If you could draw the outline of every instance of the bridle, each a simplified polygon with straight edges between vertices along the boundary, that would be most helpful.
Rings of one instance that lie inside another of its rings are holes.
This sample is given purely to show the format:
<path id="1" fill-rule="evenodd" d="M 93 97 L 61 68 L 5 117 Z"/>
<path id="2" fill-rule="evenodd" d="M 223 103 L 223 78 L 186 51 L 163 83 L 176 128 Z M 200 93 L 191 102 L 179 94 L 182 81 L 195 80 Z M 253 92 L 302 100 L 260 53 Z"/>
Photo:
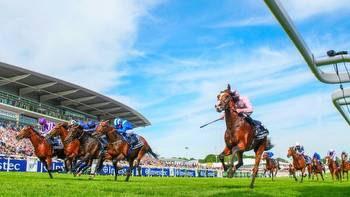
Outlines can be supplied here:
<path id="1" fill-rule="evenodd" d="M 229 105 L 228 105 L 231 100 L 233 100 L 232 95 L 230 93 L 226 92 L 221 92 L 221 94 L 222 94 L 226 93 L 230 95 L 223 101 L 221 101 L 224 107 L 223 106 L 223 110 L 227 110 L 229 107 Z M 238 114 L 237 110 L 234 108 L 229 109 L 230 111 Z"/>

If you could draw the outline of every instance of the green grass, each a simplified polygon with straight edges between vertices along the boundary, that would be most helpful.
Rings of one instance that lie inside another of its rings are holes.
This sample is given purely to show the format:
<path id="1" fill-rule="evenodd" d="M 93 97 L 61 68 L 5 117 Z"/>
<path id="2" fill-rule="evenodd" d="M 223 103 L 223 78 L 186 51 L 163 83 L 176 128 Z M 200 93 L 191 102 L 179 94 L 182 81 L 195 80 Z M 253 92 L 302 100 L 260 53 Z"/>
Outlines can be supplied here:
<path id="1" fill-rule="evenodd" d="M 172 178 L 166 177 L 162 178 L 158 177 L 131 177 L 130 182 L 124 182 L 124 177 L 120 177 L 116 183 L 113 179 L 113 176 L 99 176 L 92 180 L 88 180 L 88 176 L 76 177 L 75 179 L 72 175 L 62 174 L 54 174 L 54 179 L 50 180 L 47 174 L 43 173 L 13 173 L 0 172 L 0 196 L 172 196 L 269 196 L 350 196 L 350 182 L 345 181 L 333 183 L 329 177 L 323 182 L 305 179 L 303 183 L 296 182 L 289 178 L 278 178 L 273 182 L 268 178 L 257 178 L 255 189 L 249 189 L 250 178 L 235 178 L 231 179 L 223 178 Z"/>

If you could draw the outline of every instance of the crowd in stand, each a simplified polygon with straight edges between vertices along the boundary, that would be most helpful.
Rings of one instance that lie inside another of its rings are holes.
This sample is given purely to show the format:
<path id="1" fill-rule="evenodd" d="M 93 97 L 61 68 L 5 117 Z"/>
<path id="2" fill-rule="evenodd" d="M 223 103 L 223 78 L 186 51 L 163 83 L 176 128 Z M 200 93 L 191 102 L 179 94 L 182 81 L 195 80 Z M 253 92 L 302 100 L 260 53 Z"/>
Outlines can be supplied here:
<path id="1" fill-rule="evenodd" d="M 15 123 L 10 121 L 8 121 L 0 120 L 0 154 L 7 155 L 14 155 L 26 157 L 27 156 L 33 156 L 33 148 L 31 144 L 28 139 L 26 139 L 19 141 L 16 140 L 17 131 L 19 130 L 21 126 L 17 127 Z"/>

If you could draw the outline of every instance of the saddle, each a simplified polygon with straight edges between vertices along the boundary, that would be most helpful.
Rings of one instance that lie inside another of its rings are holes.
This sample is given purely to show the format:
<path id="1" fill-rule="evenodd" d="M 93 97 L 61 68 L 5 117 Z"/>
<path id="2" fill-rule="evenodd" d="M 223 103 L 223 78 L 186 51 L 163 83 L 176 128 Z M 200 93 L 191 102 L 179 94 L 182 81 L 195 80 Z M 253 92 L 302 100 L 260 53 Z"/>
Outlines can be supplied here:
<path id="1" fill-rule="evenodd" d="M 132 133 L 127 134 L 123 135 L 123 136 L 130 146 L 130 149 L 134 150 L 135 149 L 142 147 L 144 145 L 142 141 L 140 140 L 140 136 L 136 134 Z"/>
<path id="2" fill-rule="evenodd" d="M 312 162 L 311 157 L 310 157 L 306 155 L 304 155 L 304 157 L 306 165 L 312 164 Z"/>
<path id="3" fill-rule="evenodd" d="M 252 126 L 255 132 L 255 135 L 257 140 L 261 140 L 265 138 L 269 133 L 268 129 L 266 128 L 265 127 L 260 121 L 252 119 L 249 115 L 245 116 L 244 115 L 245 120 Z"/>

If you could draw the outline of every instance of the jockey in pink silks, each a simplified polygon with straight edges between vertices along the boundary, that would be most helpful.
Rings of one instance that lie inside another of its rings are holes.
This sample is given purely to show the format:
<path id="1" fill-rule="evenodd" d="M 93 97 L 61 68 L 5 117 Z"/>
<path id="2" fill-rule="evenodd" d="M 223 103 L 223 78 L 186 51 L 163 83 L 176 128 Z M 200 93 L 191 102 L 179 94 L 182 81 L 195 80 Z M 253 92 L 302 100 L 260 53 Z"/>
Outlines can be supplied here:
<path id="1" fill-rule="evenodd" d="M 268 131 L 261 122 L 253 119 L 249 116 L 253 113 L 253 107 L 249 99 L 245 96 L 241 96 L 237 90 L 236 90 L 232 92 L 232 98 L 236 106 L 236 112 L 237 110 L 239 116 L 244 117 L 247 122 L 257 131 L 257 137 L 259 138 L 267 135 L 268 133 Z M 223 116 L 222 115 L 221 119 L 224 119 L 225 115 L 224 113 Z"/>

